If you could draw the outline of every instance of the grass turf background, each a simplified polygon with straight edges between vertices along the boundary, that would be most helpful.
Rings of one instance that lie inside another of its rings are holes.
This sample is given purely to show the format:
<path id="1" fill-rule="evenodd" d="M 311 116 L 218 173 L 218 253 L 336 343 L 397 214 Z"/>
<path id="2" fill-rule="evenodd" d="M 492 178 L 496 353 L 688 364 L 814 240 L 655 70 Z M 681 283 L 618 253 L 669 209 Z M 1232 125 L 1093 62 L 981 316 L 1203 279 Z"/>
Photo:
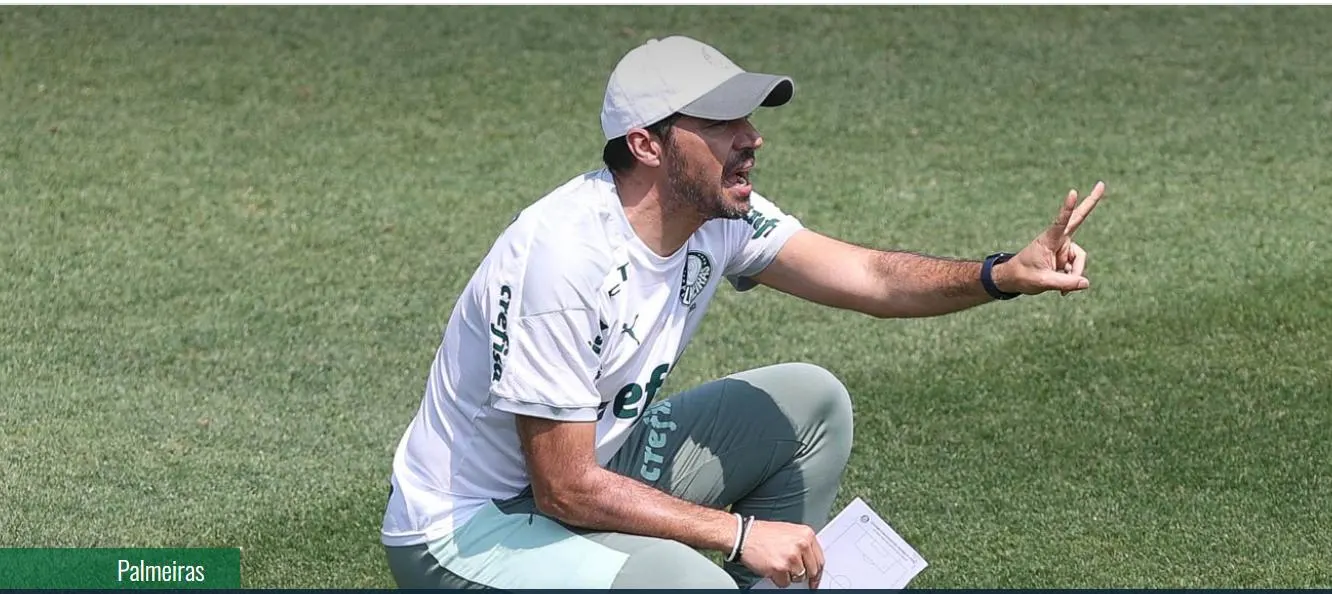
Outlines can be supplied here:
<path id="1" fill-rule="evenodd" d="M 723 295 L 667 388 L 675 390 L 741 368 L 800 358 L 824 365 L 846 380 L 858 408 L 857 442 L 841 498 L 863 496 L 932 563 L 913 585 L 931 587 L 1332 587 L 1331 307 L 1327 234 L 1332 213 L 1332 11 L 1320 8 L 309 7 L 5 7 L 0 9 L 0 236 L 3 256 L 0 443 L 0 546 L 242 546 L 246 587 L 370 587 L 391 585 L 376 538 L 391 450 L 418 403 L 423 379 L 454 297 L 494 236 L 518 209 L 578 172 L 599 165 L 599 97 L 616 58 L 642 39 L 679 32 L 708 40 L 748 69 L 791 74 L 799 84 L 795 102 L 754 118 L 767 139 L 755 176 L 760 190 L 815 229 L 864 244 L 970 257 L 1023 245 L 1045 225 L 1065 190 L 1107 180 L 1111 193 L 1078 235 L 1091 254 L 1092 290 L 1076 296 L 1027 298 L 931 320 L 877 321 L 763 292 Z"/>

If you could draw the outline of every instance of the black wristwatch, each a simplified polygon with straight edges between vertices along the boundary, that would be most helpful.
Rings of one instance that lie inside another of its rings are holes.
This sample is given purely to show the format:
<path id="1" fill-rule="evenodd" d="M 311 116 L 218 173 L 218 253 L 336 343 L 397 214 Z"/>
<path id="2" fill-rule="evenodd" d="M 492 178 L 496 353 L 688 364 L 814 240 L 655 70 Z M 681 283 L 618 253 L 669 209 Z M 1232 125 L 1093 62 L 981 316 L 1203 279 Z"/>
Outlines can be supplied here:
<path id="1" fill-rule="evenodd" d="M 992 277 L 992 273 L 994 265 L 1005 262 L 1015 256 L 1015 253 L 1000 252 L 987 256 L 983 263 L 980 276 L 982 285 L 988 294 L 995 299 L 1000 300 L 1009 300 L 1020 296 L 1020 293 L 1010 293 L 1002 291 L 995 285 Z"/>

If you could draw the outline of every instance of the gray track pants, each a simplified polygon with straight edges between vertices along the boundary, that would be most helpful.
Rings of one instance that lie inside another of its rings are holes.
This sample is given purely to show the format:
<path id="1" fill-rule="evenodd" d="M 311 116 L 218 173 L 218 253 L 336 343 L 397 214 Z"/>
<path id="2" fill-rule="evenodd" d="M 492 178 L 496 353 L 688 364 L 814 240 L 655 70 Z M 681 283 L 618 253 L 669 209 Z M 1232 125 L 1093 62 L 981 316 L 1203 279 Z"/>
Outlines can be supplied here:
<path id="1" fill-rule="evenodd" d="M 771 366 L 739 373 L 692 389 L 651 406 L 608 468 L 695 503 L 770 520 L 802 523 L 820 530 L 828 520 L 852 444 L 852 410 L 847 390 L 831 373 L 817 366 L 796 363 Z M 749 586 L 758 578 L 738 563 L 720 567 L 702 554 L 678 542 L 630 534 L 588 531 L 566 526 L 538 515 L 529 491 L 476 516 L 457 532 L 478 535 L 455 539 L 472 541 L 443 548 L 438 546 L 386 547 L 389 567 L 401 588 L 732 588 Z"/>

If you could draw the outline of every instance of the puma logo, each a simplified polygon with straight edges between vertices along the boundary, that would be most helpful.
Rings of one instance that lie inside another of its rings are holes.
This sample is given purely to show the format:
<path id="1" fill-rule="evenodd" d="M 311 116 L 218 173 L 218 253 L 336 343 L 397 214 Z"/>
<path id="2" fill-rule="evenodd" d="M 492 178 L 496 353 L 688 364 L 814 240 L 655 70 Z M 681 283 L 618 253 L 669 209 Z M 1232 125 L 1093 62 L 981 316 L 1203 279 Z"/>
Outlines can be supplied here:
<path id="1" fill-rule="evenodd" d="M 639 315 L 635 315 L 634 320 L 628 324 L 622 324 L 621 334 L 626 334 L 635 341 L 635 343 L 641 346 L 641 341 L 636 335 L 634 329 Z"/>

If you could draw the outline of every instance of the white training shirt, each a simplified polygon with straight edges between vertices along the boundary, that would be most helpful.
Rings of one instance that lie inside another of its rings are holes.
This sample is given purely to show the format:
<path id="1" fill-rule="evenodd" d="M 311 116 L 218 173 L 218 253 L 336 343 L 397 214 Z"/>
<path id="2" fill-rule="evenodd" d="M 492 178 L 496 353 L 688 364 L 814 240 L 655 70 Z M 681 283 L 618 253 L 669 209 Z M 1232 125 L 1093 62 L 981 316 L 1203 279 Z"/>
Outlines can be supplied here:
<path id="1" fill-rule="evenodd" d="M 765 268 L 801 223 L 756 193 L 751 193 L 752 212 L 746 219 L 707 221 L 675 254 L 662 258 L 644 245 L 627 222 L 609 171 L 602 169 L 576 177 L 522 211 L 497 240 L 457 300 L 429 373 L 422 404 L 398 445 L 392 467 L 392 491 L 382 525 L 382 543 L 407 547 L 446 535 L 489 501 L 511 498 L 530 485 L 513 415 L 525 415 L 569 421 L 596 421 L 596 457 L 603 466 L 613 457 L 649 403 L 664 397 L 661 387 L 698 327 L 723 276 L 741 291 L 754 286 L 746 278 Z"/>

